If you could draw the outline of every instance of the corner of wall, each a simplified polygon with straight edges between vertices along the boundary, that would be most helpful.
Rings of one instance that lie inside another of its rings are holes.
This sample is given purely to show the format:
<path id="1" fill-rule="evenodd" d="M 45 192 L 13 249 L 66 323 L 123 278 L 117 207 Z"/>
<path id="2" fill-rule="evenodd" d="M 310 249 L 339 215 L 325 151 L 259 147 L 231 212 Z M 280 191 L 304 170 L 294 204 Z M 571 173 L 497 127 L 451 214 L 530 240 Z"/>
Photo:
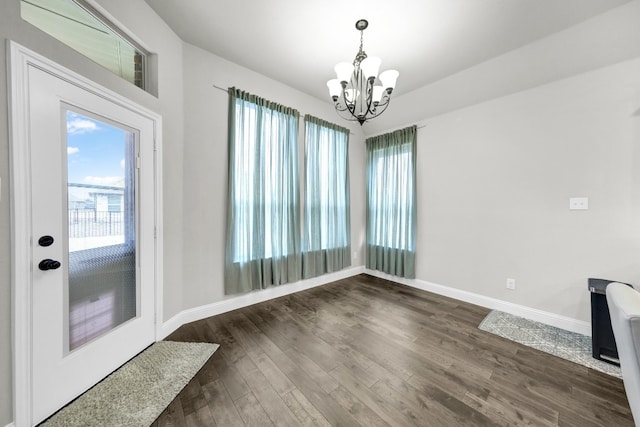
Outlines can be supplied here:
<path id="1" fill-rule="evenodd" d="M 163 324 L 160 330 L 158 339 L 164 339 L 182 325 L 205 318 L 284 296 L 309 289 L 349 277 L 355 276 L 364 272 L 364 266 L 357 266 L 294 283 L 277 286 L 236 296 L 220 301 L 181 311 Z"/>

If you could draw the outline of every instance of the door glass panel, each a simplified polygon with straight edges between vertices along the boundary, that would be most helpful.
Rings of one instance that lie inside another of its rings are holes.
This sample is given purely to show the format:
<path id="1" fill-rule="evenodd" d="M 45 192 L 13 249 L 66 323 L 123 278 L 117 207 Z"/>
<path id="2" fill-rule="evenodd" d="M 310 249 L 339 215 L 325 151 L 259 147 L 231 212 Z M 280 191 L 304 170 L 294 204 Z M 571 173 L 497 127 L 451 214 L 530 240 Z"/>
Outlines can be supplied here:
<path id="1" fill-rule="evenodd" d="M 136 165 L 136 133 L 113 124 L 72 111 L 66 110 L 68 232 L 68 340 L 67 350 L 71 351 L 135 317 L 137 312 L 136 235 L 135 177 Z"/>

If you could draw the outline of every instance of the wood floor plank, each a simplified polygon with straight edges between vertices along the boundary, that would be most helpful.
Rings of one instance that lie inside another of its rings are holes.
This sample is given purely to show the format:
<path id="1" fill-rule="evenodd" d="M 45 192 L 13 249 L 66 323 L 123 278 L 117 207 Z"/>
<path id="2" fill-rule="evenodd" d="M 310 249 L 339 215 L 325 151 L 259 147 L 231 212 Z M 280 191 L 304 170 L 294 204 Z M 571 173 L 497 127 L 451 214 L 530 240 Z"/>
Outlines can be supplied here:
<path id="1" fill-rule="evenodd" d="M 374 412 L 371 408 L 360 400 L 350 392 L 340 385 L 330 395 L 351 414 L 361 426 L 366 427 L 370 426 L 383 427 L 390 427 L 391 425 Z"/>
<path id="2" fill-rule="evenodd" d="M 277 393 L 281 396 L 290 392 L 296 387 L 293 384 L 288 378 L 265 353 L 263 352 L 255 355 L 251 355 L 253 361 L 261 372 L 269 382 Z"/>
<path id="3" fill-rule="evenodd" d="M 588 401 L 576 399 L 569 389 L 567 392 L 557 392 L 558 388 L 557 381 L 541 381 L 537 379 L 528 378 L 524 378 L 514 381 L 514 377 L 502 375 L 491 378 L 495 381 L 501 384 L 507 384 L 512 387 L 519 389 L 522 393 L 526 393 L 538 401 L 542 401 L 547 400 L 548 407 L 558 411 L 571 412 L 577 415 L 587 415 L 587 417 L 604 423 L 606 421 L 614 425 L 623 425 L 627 420 L 630 413 L 625 410 L 621 410 L 619 405 L 612 405 L 608 402 L 604 402 L 599 399 L 592 399 Z M 606 420 L 603 418 L 606 411 Z"/>
<path id="4" fill-rule="evenodd" d="M 355 339 L 350 344 L 355 350 L 360 352 L 378 364 L 401 378 L 406 379 L 413 375 L 412 369 L 402 363 L 398 363 L 399 352 L 391 347 L 387 342 L 382 342 L 371 336 L 364 337 L 354 332 Z"/>
<path id="5" fill-rule="evenodd" d="M 393 402 L 386 401 L 357 380 L 347 368 L 339 366 L 329 373 L 336 378 L 341 385 L 359 400 L 367 406 L 377 415 L 390 425 L 405 426 L 410 426 L 415 425 L 415 417 L 411 414 L 407 414 L 393 406 Z"/>
<path id="6" fill-rule="evenodd" d="M 234 401 L 250 392 L 250 390 L 248 386 L 233 364 L 228 364 L 222 354 L 222 350 L 213 354 L 212 359 L 214 368 L 218 373 L 220 379 L 224 384 L 232 400 Z"/>
<path id="7" fill-rule="evenodd" d="M 468 406 L 472 407 L 486 416 L 490 418 L 497 424 L 504 427 L 515 427 L 536 425 L 545 427 L 556 426 L 558 419 L 558 413 L 553 421 L 542 419 L 528 412 L 524 412 L 516 406 L 509 405 L 505 405 L 503 401 L 495 399 L 493 396 L 487 396 L 483 398 L 479 397 L 472 393 L 467 393 L 462 399 Z M 535 423 L 532 423 L 532 419 L 535 419 Z"/>
<path id="8" fill-rule="evenodd" d="M 287 374 L 296 387 L 305 398 L 332 426 L 353 426 L 358 424 L 351 414 L 347 411 L 327 393 L 311 378 L 301 369 L 294 365 Z"/>
<path id="9" fill-rule="evenodd" d="M 326 325 L 319 326 L 315 324 L 311 324 L 304 320 L 298 319 L 299 321 L 304 322 L 307 329 L 307 333 L 312 334 L 328 344 L 338 351 L 341 355 L 336 359 L 345 364 L 356 364 L 365 369 L 370 365 L 373 361 L 364 354 L 356 350 L 350 345 L 353 340 L 353 335 L 351 330 L 344 325 L 340 326 L 334 326 L 328 330 Z"/>
<path id="10" fill-rule="evenodd" d="M 549 422 L 556 424 L 558 417 L 558 411 L 550 408 L 547 400 L 533 399 L 527 394 L 523 394 L 523 390 L 513 387 L 505 387 L 490 379 L 488 380 L 482 377 L 475 377 L 467 375 L 463 372 L 452 371 L 440 372 L 433 370 L 431 375 L 415 375 L 408 380 L 409 384 L 427 395 L 431 395 L 433 388 L 437 387 L 435 394 L 439 394 L 441 390 L 446 390 L 451 397 L 467 402 L 466 398 L 472 395 L 484 401 L 491 400 L 497 406 L 504 404 L 508 409 L 513 407 L 514 411 L 510 411 L 514 421 L 523 419 L 539 421 L 543 424 Z"/>
<path id="11" fill-rule="evenodd" d="M 414 390 L 405 389 L 402 393 L 391 387 L 387 381 L 379 381 L 371 387 L 372 391 L 406 416 L 414 425 L 433 426 L 435 427 L 445 425 L 449 422 L 453 421 L 453 417 L 443 417 L 441 413 L 445 412 L 446 408 L 438 408 L 438 403 L 429 401 Z M 397 382 L 406 384 L 401 379 Z"/>
<path id="12" fill-rule="evenodd" d="M 326 419 L 308 400 L 299 390 L 295 389 L 283 396 L 283 399 L 287 405 L 298 418 L 302 426 L 307 426 L 330 427 L 331 425 Z"/>
<path id="13" fill-rule="evenodd" d="M 166 338 L 171 340 L 219 343 L 220 347 L 192 380 L 157 419 L 152 426 L 190 426 L 239 425 L 262 426 L 278 425 L 315 426 L 522 426 L 631 427 L 633 422 L 621 380 L 479 330 L 478 325 L 490 310 L 363 274 L 184 325 Z"/>
<path id="14" fill-rule="evenodd" d="M 257 427 L 270 426 L 274 426 L 273 422 L 271 421 L 253 393 L 248 393 L 248 394 L 240 398 L 234 402 L 235 405 L 246 426 L 253 426 Z"/>
<path id="15" fill-rule="evenodd" d="M 330 393 L 339 386 L 338 382 L 330 375 L 318 365 L 306 356 L 295 349 L 289 349 L 286 353 L 290 360 L 297 365 L 298 368 L 303 371 L 327 393 Z"/>
<path id="16" fill-rule="evenodd" d="M 204 397 L 208 403 L 209 408 L 216 425 L 221 426 L 227 426 L 231 427 L 236 426 L 244 426 L 244 423 L 234 404 L 232 399 L 227 390 L 222 380 L 216 380 L 202 387 L 203 391 Z"/>
<path id="17" fill-rule="evenodd" d="M 341 357 L 338 351 L 327 343 L 316 336 L 304 325 L 292 318 L 286 313 L 284 317 L 280 317 L 276 320 L 279 330 L 279 334 L 273 334 L 272 331 L 264 331 L 266 335 L 273 339 L 275 342 L 279 342 L 278 347 L 296 348 L 305 355 L 326 370 L 333 369 Z M 271 314 L 280 310 L 271 310 Z"/>
<path id="18" fill-rule="evenodd" d="M 245 381 L 249 386 L 253 394 L 264 410 L 275 425 L 295 427 L 297 424 L 297 419 L 268 380 L 262 373 L 248 356 L 239 359 L 236 363 L 236 367 L 243 377 Z"/>
<path id="19" fill-rule="evenodd" d="M 207 405 L 200 407 L 195 411 L 185 416 L 185 422 L 188 427 L 196 427 L 207 426 L 216 427 L 217 425 L 213 418 L 209 408 Z"/>

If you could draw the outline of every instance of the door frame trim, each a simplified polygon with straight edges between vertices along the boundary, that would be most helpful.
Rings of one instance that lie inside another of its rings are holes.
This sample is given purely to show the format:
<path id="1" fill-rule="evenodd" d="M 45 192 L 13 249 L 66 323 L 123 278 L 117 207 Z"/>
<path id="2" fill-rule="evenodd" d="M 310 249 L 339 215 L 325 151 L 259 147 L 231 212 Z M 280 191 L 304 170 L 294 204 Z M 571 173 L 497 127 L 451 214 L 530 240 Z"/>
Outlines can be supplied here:
<path id="1" fill-rule="evenodd" d="M 13 360 L 13 404 L 15 425 L 32 425 L 32 320 L 32 278 L 31 271 L 32 265 L 31 252 L 32 248 L 31 227 L 32 216 L 31 207 L 31 191 L 29 137 L 29 107 L 28 102 L 29 90 L 28 67 L 36 67 L 56 77 L 135 112 L 154 122 L 154 213 L 155 227 L 154 258 L 154 306 L 155 340 L 159 340 L 163 316 L 163 244 L 162 231 L 163 221 L 162 208 L 163 204 L 162 161 L 162 120 L 161 116 L 106 88 L 8 39 L 7 44 L 9 104 L 10 165 L 11 247 L 12 334 Z"/>

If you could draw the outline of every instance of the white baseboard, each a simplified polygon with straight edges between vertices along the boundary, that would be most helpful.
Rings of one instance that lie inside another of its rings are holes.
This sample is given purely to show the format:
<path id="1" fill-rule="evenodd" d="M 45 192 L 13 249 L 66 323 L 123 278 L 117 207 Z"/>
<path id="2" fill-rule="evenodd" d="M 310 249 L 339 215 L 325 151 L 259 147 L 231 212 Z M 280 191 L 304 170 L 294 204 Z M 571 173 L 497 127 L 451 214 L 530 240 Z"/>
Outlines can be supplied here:
<path id="1" fill-rule="evenodd" d="M 12 422 L 8 424 L 4 427 L 15 427 L 15 426 L 14 422 Z"/>
<path id="2" fill-rule="evenodd" d="M 417 279 L 406 279 L 386 274 L 378 271 L 366 269 L 362 266 L 358 266 L 310 279 L 304 280 L 291 284 L 287 284 L 245 294 L 202 306 L 182 311 L 163 323 L 158 339 L 163 339 L 184 324 L 199 320 L 297 292 L 309 289 L 349 277 L 364 273 L 418 289 L 488 308 L 502 311 L 580 334 L 591 336 L 591 323 L 532 308 L 470 292 L 441 285 Z"/>
<path id="3" fill-rule="evenodd" d="M 470 292 L 441 285 L 417 279 L 406 279 L 386 274 L 379 271 L 365 269 L 364 273 L 398 283 L 473 304 L 487 308 L 505 312 L 566 330 L 589 336 L 591 336 L 591 323 L 528 307 Z"/>
<path id="4" fill-rule="evenodd" d="M 158 339 L 163 339 L 184 324 L 237 309 L 315 287 L 360 274 L 364 272 L 364 266 L 356 266 L 310 279 L 302 280 L 291 284 L 287 284 L 245 294 L 195 308 L 185 310 L 177 314 L 167 321 L 163 323 Z"/>

